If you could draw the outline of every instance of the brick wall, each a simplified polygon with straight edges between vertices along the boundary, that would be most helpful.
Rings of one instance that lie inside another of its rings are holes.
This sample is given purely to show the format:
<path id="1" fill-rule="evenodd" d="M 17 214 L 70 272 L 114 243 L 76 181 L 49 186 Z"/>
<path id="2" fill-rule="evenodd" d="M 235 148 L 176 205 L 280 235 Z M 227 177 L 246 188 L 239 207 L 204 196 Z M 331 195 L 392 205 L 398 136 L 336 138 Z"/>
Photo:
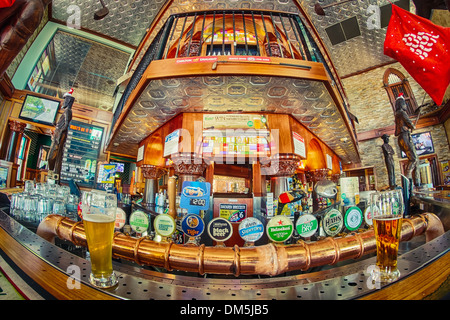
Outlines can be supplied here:
<path id="1" fill-rule="evenodd" d="M 408 80 L 418 105 L 421 105 L 431 101 L 431 99 L 398 62 L 366 72 L 358 75 L 343 79 L 342 80 L 345 89 L 349 100 L 351 111 L 359 120 L 359 124 L 355 124 L 357 133 L 390 126 L 394 124 L 394 114 L 386 91 L 383 87 L 383 75 L 387 68 L 394 68 L 403 73 Z M 384 141 L 380 138 L 376 138 L 359 142 L 362 167 L 371 166 L 375 167 L 377 178 L 378 189 L 388 186 L 388 177 L 381 146 Z M 447 138 L 449 125 L 440 124 L 433 126 L 419 129 L 412 132 L 415 133 L 430 131 L 431 133 L 436 153 L 439 161 L 450 160 L 449 143 Z M 394 149 L 396 153 L 394 157 L 395 166 L 396 184 L 401 185 L 400 173 L 401 173 L 399 161 L 402 160 L 396 137 L 392 135 L 389 142 Z"/>

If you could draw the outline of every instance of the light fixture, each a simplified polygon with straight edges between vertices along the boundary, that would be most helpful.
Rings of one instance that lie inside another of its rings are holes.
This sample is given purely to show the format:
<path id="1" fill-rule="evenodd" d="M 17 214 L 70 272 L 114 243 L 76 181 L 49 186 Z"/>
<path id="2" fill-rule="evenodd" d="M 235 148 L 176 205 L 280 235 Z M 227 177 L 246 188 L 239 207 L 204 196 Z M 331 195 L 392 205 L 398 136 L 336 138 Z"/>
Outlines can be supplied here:
<path id="1" fill-rule="evenodd" d="M 354 0 L 345 0 L 343 1 L 337 2 L 326 5 L 322 7 L 319 3 L 317 3 L 314 5 L 314 9 L 316 13 L 316 14 L 321 15 L 325 15 L 324 9 L 330 7 L 337 5 L 338 5 Z"/>
<path id="2" fill-rule="evenodd" d="M 94 13 L 94 20 L 100 20 L 104 18 L 105 16 L 109 14 L 109 9 L 108 9 L 103 1 L 104 0 L 100 0 L 100 2 L 102 6 L 102 8 L 98 10 Z"/>

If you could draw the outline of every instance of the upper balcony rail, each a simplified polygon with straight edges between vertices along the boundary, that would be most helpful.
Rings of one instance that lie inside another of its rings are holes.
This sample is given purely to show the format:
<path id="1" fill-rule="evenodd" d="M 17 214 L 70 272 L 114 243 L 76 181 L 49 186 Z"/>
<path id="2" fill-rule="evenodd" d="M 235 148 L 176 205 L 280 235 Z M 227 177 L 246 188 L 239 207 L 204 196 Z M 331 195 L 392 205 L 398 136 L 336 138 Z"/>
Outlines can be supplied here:
<path id="1" fill-rule="evenodd" d="M 264 56 L 319 61 L 320 58 L 312 45 L 306 30 L 297 19 L 297 15 L 278 12 L 248 11 L 205 11 L 172 15 L 167 22 L 169 29 L 157 55 L 156 59 L 162 59 L 197 56 L 230 55 Z"/>
<path id="2" fill-rule="evenodd" d="M 134 72 L 126 89 L 114 112 L 113 124 L 111 128 L 111 133 L 131 93 L 136 87 L 146 69 L 153 60 L 173 59 L 198 56 L 219 56 L 236 55 L 274 57 L 318 62 L 323 64 L 333 84 L 336 84 L 336 75 L 329 59 L 325 59 L 319 47 L 306 26 L 298 14 L 279 12 L 247 10 L 214 10 L 174 14 L 170 16 L 153 40 Z M 343 93 L 338 89 L 342 97 Z"/>

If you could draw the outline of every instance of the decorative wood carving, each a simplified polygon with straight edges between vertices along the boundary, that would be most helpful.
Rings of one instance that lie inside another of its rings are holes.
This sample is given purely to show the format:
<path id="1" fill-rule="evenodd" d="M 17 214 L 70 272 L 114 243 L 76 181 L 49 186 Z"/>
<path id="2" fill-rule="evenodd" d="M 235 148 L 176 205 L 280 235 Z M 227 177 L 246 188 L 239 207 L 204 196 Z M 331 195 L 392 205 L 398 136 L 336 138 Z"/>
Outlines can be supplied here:
<path id="1" fill-rule="evenodd" d="M 22 133 L 23 133 L 25 128 L 26 128 L 27 124 L 25 123 L 13 120 L 9 120 L 9 126 L 10 130 L 15 132 Z"/>
<path id="2" fill-rule="evenodd" d="M 171 160 L 174 161 L 172 165 L 174 169 L 176 174 L 197 175 L 202 175 L 207 166 L 207 164 L 202 157 L 193 153 L 179 153 L 171 156 Z"/>
<path id="3" fill-rule="evenodd" d="M 157 179 L 162 175 L 166 173 L 166 169 L 164 168 L 148 164 L 144 164 L 140 166 L 141 170 L 142 170 L 143 176 L 146 179 Z"/>
<path id="4" fill-rule="evenodd" d="M 261 175 L 280 176 L 292 176 L 296 171 L 298 167 L 299 163 L 301 159 L 298 155 L 292 154 L 279 154 L 273 157 L 272 157 L 267 160 L 261 160 Z"/>

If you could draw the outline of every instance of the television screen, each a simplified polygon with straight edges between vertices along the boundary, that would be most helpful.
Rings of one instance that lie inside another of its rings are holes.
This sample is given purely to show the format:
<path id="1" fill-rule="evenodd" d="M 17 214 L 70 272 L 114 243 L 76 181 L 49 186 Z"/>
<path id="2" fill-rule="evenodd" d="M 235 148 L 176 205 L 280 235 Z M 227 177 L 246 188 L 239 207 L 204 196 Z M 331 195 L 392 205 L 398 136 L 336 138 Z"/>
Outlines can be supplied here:
<path id="1" fill-rule="evenodd" d="M 0 189 L 5 188 L 7 188 L 8 182 L 8 180 L 9 168 L 1 166 L 0 167 Z"/>
<path id="2" fill-rule="evenodd" d="M 116 164 L 101 164 L 99 168 L 99 170 L 97 178 L 97 183 L 108 183 L 113 184 L 115 180 L 116 166 Z"/>
<path id="3" fill-rule="evenodd" d="M 116 166 L 116 172 L 124 172 L 124 163 L 116 162 L 110 162 L 110 164 L 115 164 Z"/>
<path id="4" fill-rule="evenodd" d="M 20 113 L 19 118 L 30 121 L 50 125 L 54 125 L 58 111 L 60 106 L 60 102 L 58 101 L 31 95 L 27 95 L 24 102 Z"/>
<path id="5" fill-rule="evenodd" d="M 416 150 L 417 155 L 420 156 L 434 153 L 434 147 L 432 139 L 431 134 L 430 132 L 424 132 L 422 133 L 412 134 L 411 137 Z M 406 158 L 406 154 L 402 151 L 402 158 Z"/>

